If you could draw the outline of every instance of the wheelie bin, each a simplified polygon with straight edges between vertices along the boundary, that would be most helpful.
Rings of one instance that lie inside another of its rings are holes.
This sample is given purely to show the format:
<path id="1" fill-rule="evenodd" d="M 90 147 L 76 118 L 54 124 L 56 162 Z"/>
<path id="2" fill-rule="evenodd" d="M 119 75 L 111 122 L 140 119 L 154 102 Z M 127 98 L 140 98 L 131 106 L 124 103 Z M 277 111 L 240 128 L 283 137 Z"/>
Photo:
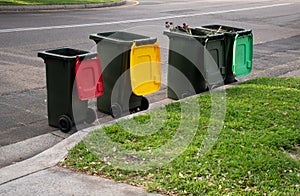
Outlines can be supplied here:
<path id="1" fill-rule="evenodd" d="M 64 132 L 68 132 L 73 127 L 75 122 L 78 123 L 84 122 L 91 123 L 96 119 L 96 113 L 90 108 L 88 108 L 88 99 L 94 97 L 100 96 L 103 92 L 103 88 L 101 79 L 101 65 L 99 59 L 96 58 L 97 53 L 91 53 L 86 51 L 69 48 L 59 48 L 59 49 L 44 51 L 38 53 L 38 57 L 42 57 L 46 65 L 47 102 L 48 122 L 50 126 L 57 127 Z M 90 88 L 93 88 L 93 94 L 90 93 Z M 76 77 L 76 85 L 73 90 L 75 79 Z M 76 109 L 76 115 L 73 114 Z M 77 79 L 76 76 L 76 71 L 78 76 Z M 92 82 L 90 78 L 94 78 Z M 86 81 L 90 83 L 88 85 Z M 78 97 L 80 93 L 81 97 Z"/>
<path id="2" fill-rule="evenodd" d="M 90 39 L 94 40 L 97 45 L 97 50 L 99 58 L 101 59 L 103 71 L 103 79 L 105 92 L 102 96 L 97 98 L 97 106 L 99 111 L 109 114 L 116 118 L 132 113 L 148 109 L 149 103 L 145 95 L 153 93 L 160 89 L 161 81 L 161 74 L 160 51 L 159 45 L 156 38 L 120 31 L 113 32 L 106 32 L 90 35 Z"/>
<path id="3" fill-rule="evenodd" d="M 190 34 L 179 30 L 173 31 L 168 30 L 163 33 L 169 37 L 169 49 L 168 62 L 169 66 L 168 71 L 168 83 L 167 96 L 172 99 L 176 100 L 206 91 L 209 85 L 218 84 L 223 82 L 223 78 L 221 76 L 224 72 L 224 34 L 213 34 L 209 31 L 200 29 L 190 28 Z M 178 71 L 184 75 L 190 82 L 193 89 L 189 89 L 187 85 L 182 81 L 178 75 Z M 172 89 L 169 87 L 172 86 Z"/>
<path id="4" fill-rule="evenodd" d="M 240 28 L 233 27 L 216 24 L 212 25 L 206 25 L 201 27 L 206 29 L 211 30 L 215 33 L 225 33 L 225 60 L 226 64 L 225 83 L 231 83 L 235 81 L 235 77 L 240 77 L 245 76 L 251 73 L 252 69 L 253 47 L 253 37 L 252 30 L 248 30 Z"/>

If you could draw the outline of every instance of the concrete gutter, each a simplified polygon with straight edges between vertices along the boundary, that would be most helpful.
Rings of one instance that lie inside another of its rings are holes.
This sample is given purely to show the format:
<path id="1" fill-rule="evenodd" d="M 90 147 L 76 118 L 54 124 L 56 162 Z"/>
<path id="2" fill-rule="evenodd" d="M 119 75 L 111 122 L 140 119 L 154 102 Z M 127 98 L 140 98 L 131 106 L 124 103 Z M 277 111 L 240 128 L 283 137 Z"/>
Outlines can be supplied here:
<path id="1" fill-rule="evenodd" d="M 8 5 L 1 5 L 0 7 L 0 11 L 9 11 L 7 12 L 14 11 L 20 12 L 24 11 L 28 11 L 47 10 L 63 10 L 82 9 L 100 8 L 109 7 L 125 5 L 126 4 L 126 0 L 122 0 L 118 2 L 96 3 L 98 4 L 78 4 L 58 5 L 25 5 L 20 6 L 12 5 L 14 6 Z"/>

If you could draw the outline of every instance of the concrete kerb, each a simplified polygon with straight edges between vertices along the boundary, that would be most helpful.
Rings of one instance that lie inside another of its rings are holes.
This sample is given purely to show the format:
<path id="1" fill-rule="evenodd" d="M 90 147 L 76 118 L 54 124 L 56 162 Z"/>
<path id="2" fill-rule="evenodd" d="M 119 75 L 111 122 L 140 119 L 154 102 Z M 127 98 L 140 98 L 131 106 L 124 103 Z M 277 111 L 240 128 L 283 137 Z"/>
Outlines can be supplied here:
<path id="1" fill-rule="evenodd" d="M 92 4 L 77 4 L 69 5 L 71 4 L 65 5 L 30 5 L 18 6 L 14 6 L 6 5 L 8 6 L 1 5 L 0 7 L 0 11 L 28 11 L 47 10 L 64 10 L 79 9 L 83 9 L 90 8 L 88 9 L 95 8 L 100 8 L 118 6 L 124 5 L 128 2 L 125 0 L 121 0 L 123 1 L 115 2 L 100 3 Z"/>

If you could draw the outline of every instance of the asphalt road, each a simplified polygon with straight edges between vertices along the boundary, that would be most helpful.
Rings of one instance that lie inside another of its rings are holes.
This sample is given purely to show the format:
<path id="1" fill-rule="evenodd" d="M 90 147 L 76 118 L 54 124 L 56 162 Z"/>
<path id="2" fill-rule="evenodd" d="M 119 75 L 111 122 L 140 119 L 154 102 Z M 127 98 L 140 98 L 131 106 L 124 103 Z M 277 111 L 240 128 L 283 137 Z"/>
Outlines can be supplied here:
<path id="1" fill-rule="evenodd" d="M 95 43 L 88 38 L 90 34 L 108 31 L 122 30 L 157 37 L 161 47 L 163 67 L 163 81 L 166 81 L 166 71 L 168 44 L 168 38 L 162 34 L 165 21 L 171 21 L 175 24 L 181 25 L 184 21 L 193 27 L 209 24 L 221 24 L 252 29 L 254 34 L 254 73 L 258 73 L 264 70 L 276 68 L 279 75 L 299 69 L 300 47 L 300 2 L 296 0 L 279 1 L 275 0 L 246 1 L 228 0 L 171 0 L 167 1 L 159 0 L 141 0 L 137 2 L 128 2 L 125 6 L 109 8 L 82 10 L 48 11 L 22 12 L 0 12 L 0 129 L 0 167 L 25 159 L 53 145 L 69 135 L 62 133 L 56 129 L 48 126 L 47 120 L 46 97 L 45 66 L 43 60 L 37 57 L 37 52 L 55 48 L 66 47 L 76 48 L 84 50 L 95 51 L 96 47 Z M 98 113 L 101 117 L 106 116 Z"/>

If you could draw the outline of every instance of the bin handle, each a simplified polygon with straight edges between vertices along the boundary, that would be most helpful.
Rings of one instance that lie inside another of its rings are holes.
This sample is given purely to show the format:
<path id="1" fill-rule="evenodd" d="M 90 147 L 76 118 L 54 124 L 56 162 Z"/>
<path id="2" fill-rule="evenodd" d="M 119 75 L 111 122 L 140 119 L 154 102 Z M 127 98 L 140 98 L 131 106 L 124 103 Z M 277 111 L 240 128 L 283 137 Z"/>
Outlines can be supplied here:
<path id="1" fill-rule="evenodd" d="M 94 59 L 92 58 L 98 59 L 97 53 L 91 53 L 91 54 L 80 56 L 82 55 L 77 55 L 76 58 L 76 66 L 75 70 L 78 70 L 80 65 L 83 60 Z M 77 71 L 76 72 L 77 74 Z"/>
<path id="2" fill-rule="evenodd" d="M 236 33 L 239 34 L 241 36 L 245 35 L 252 34 L 252 30 L 243 30 Z"/>
<path id="3" fill-rule="evenodd" d="M 151 43 L 151 45 L 156 43 L 157 39 L 157 38 L 150 39 L 148 38 L 146 39 L 133 40 L 133 44 L 135 44 L 135 46 L 148 45 L 150 45 Z"/>
<path id="4" fill-rule="evenodd" d="M 83 61 L 85 59 L 91 59 L 97 57 L 97 53 L 95 52 L 91 53 L 82 55 L 77 55 L 76 58 L 76 62 L 77 60 L 78 58 L 78 61 Z"/>
<path id="5" fill-rule="evenodd" d="M 140 44 L 142 43 L 136 40 L 135 39 L 132 43 L 131 49 L 133 47 L 143 46 L 144 45 L 158 46 L 159 47 L 158 43 L 156 40 L 155 42 L 151 41 L 149 43 L 145 42 L 142 44 Z"/>
<path id="6" fill-rule="evenodd" d="M 205 47 L 207 45 L 208 41 L 213 40 L 218 40 L 216 39 L 224 40 L 224 34 L 213 34 L 215 35 L 210 35 L 206 38 L 205 43 Z"/>

